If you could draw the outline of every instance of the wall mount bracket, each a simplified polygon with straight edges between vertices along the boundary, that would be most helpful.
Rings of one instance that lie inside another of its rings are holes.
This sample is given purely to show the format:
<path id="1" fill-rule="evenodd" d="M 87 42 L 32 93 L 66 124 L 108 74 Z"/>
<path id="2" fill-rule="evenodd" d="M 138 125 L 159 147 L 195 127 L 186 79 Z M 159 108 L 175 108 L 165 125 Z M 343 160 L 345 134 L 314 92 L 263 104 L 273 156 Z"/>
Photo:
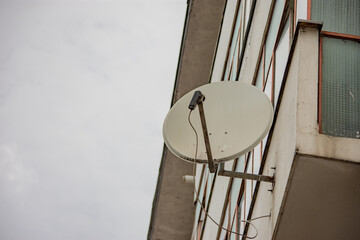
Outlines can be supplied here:
<path id="1" fill-rule="evenodd" d="M 206 122 L 203 104 L 205 100 L 205 96 L 199 91 L 195 91 L 190 103 L 188 107 L 189 109 L 194 110 L 198 106 L 204 139 L 208 161 L 209 172 L 213 173 L 217 170 L 219 176 L 224 176 L 259 181 L 275 183 L 274 177 L 270 176 L 251 174 L 232 171 L 224 170 L 224 163 L 215 164 L 213 158 L 211 150 L 210 141 L 207 127 Z"/>
<path id="2" fill-rule="evenodd" d="M 269 182 L 273 183 L 275 182 L 275 178 L 272 176 L 261 175 L 246 173 L 232 171 L 224 170 L 224 163 L 219 163 L 218 166 L 218 175 L 221 176 L 225 176 L 229 177 L 245 179 L 250 180 L 260 181 L 265 182 Z"/>
<path id="3" fill-rule="evenodd" d="M 197 104 L 198 106 L 200 116 L 202 129 L 205 143 L 206 151 L 208 159 L 208 166 L 211 173 L 215 173 L 215 167 L 212 155 L 210 144 L 209 136 L 207 128 L 205 116 L 204 111 L 203 103 L 205 99 L 205 96 L 200 92 L 202 91 L 195 91 L 195 92 L 191 101 L 189 105 L 189 109 L 194 110 Z"/>

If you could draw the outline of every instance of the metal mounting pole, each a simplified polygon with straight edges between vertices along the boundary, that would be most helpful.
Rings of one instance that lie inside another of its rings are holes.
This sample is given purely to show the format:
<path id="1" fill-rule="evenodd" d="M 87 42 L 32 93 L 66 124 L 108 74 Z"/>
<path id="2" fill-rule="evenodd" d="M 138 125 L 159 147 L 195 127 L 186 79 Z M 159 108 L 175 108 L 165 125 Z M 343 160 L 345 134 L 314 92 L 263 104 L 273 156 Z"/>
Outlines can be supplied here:
<path id="1" fill-rule="evenodd" d="M 275 181 L 274 177 L 263 175 L 252 174 L 246 173 L 237 172 L 224 170 L 224 163 L 219 163 L 218 171 L 218 175 L 220 176 L 224 176 L 236 178 L 240 178 L 245 179 L 258 181 L 269 182 L 274 183 Z"/>
<path id="2" fill-rule="evenodd" d="M 208 159 L 209 169 L 211 173 L 214 173 L 215 171 L 212 154 L 211 150 L 209 137 L 208 133 L 207 128 L 204 111 L 203 104 L 203 99 L 198 103 L 200 116 L 203 133 L 206 149 L 206 151 Z"/>
<path id="3" fill-rule="evenodd" d="M 215 168 L 214 164 L 211 150 L 209 137 L 207 129 L 206 121 L 204 111 L 203 103 L 205 99 L 205 97 L 200 91 L 196 91 L 194 94 L 189 106 L 189 109 L 194 110 L 196 105 L 200 106 L 199 107 L 199 111 L 201 122 L 202 129 L 205 143 L 206 151 L 208 159 L 208 163 L 210 172 L 213 173 L 215 172 Z"/>

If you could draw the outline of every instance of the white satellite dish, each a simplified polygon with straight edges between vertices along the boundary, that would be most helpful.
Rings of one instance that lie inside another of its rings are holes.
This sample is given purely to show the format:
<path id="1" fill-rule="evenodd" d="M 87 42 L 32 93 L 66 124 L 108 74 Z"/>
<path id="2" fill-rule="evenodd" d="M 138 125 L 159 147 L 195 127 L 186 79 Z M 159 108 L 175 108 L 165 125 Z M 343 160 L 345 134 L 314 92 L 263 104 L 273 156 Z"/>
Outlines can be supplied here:
<path id="1" fill-rule="evenodd" d="M 196 140 L 194 132 L 188 122 L 189 108 L 189 104 L 193 97 L 195 91 L 200 91 L 205 97 L 203 104 L 212 155 L 214 163 L 218 163 L 234 159 L 251 150 L 265 137 L 271 126 L 273 118 L 273 107 L 268 97 L 259 89 L 254 86 L 240 82 L 228 81 L 205 84 L 204 85 L 188 93 L 179 100 L 170 110 L 165 119 L 163 127 L 163 134 L 165 143 L 171 152 L 182 159 L 192 162 L 194 161 L 196 146 Z M 193 111 L 191 115 L 191 121 L 198 133 L 199 138 L 198 145 L 198 154 L 196 158 L 196 163 L 208 163 L 208 160 L 199 111 Z"/>

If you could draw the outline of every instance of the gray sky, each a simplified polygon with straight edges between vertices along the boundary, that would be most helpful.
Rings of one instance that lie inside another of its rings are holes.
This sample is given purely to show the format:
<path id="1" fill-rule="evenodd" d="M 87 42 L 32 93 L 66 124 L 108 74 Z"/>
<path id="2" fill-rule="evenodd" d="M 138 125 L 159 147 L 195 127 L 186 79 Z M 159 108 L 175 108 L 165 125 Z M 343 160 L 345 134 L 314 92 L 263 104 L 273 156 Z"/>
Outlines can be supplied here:
<path id="1" fill-rule="evenodd" d="M 77 0 L 0 0 L 0 186 L 0 240 L 39 240 L 142 239 L 146 238 L 163 143 L 161 132 L 162 124 L 170 105 L 186 9 L 186 0 L 145 0 L 141 1 Z"/>

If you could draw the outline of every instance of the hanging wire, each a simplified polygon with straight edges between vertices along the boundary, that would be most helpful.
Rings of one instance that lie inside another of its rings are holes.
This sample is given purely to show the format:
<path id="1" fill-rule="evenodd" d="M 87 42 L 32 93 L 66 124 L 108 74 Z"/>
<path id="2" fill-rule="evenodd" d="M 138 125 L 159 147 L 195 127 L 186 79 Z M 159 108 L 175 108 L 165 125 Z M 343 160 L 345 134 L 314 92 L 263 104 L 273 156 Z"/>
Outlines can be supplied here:
<path id="1" fill-rule="evenodd" d="M 206 216 L 215 224 L 220 228 L 225 231 L 229 234 L 230 233 L 235 234 L 240 236 L 244 236 L 249 239 L 254 239 L 258 236 L 258 231 L 254 224 L 250 221 L 272 216 L 270 215 L 271 214 L 258 217 L 248 220 L 240 220 L 240 222 L 244 222 L 249 224 L 255 229 L 256 233 L 255 235 L 250 237 L 240 233 L 229 230 L 223 227 L 212 218 L 206 210 L 202 203 L 199 199 L 199 194 L 196 189 L 196 182 L 194 179 L 194 192 L 196 197 L 196 201 L 198 202 Z M 193 110 L 190 110 L 188 117 L 188 121 L 195 134 L 196 140 L 195 151 L 195 155 L 193 163 L 193 175 L 195 179 L 196 169 L 196 161 L 198 149 L 198 136 L 197 132 L 190 119 L 191 114 Z"/>

